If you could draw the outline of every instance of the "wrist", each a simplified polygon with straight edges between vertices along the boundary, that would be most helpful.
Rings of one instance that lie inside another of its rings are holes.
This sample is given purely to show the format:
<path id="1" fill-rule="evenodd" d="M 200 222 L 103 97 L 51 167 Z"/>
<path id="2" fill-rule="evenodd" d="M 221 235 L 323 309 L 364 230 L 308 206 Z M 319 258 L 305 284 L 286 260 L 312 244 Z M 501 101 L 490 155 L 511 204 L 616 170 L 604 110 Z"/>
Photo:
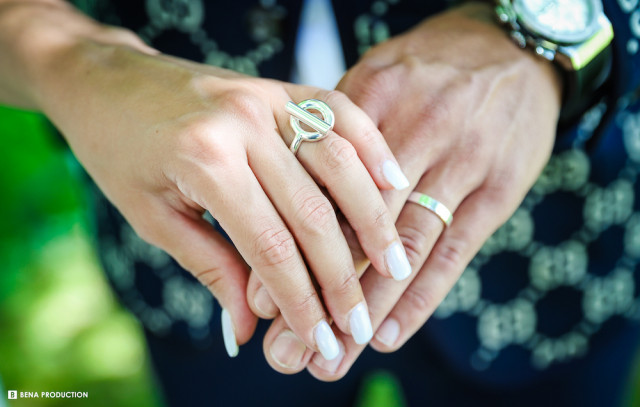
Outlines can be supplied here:
<path id="1" fill-rule="evenodd" d="M 0 60 L 0 73 L 5 79 L 0 81 L 0 101 L 27 108 L 46 112 L 46 107 L 52 103 L 59 103 L 60 89 L 73 87 L 75 80 L 74 74 L 81 72 L 82 67 L 100 47 L 126 47 L 149 53 L 154 52 L 136 36 L 123 29 L 105 26 L 94 21 L 80 13 L 64 2 L 40 0 L 24 1 L 0 1 Z"/>
<path id="2" fill-rule="evenodd" d="M 495 12 L 495 1 L 479 0 L 474 0 L 470 1 L 466 1 L 451 11 L 458 14 L 462 19 L 485 25 L 486 41 L 487 46 L 484 47 L 486 54 L 495 51 L 496 55 L 502 54 L 501 58 L 516 60 L 525 60 L 530 62 L 526 64 L 528 74 L 533 75 L 532 79 L 540 80 L 551 85 L 557 95 L 558 100 L 562 99 L 563 81 L 563 75 L 553 61 L 541 57 L 532 52 L 527 52 L 518 47 L 505 33 L 504 29 L 497 20 Z"/>
<path id="3" fill-rule="evenodd" d="M 563 101 L 560 121 L 562 126 L 573 125 L 583 113 L 600 100 L 607 92 L 607 83 L 612 65 L 612 49 L 611 45 L 614 35 L 611 23 L 604 12 L 602 4 L 599 0 L 544 1 L 536 4 L 523 0 L 500 0 L 495 2 L 496 19 L 502 28 L 519 47 L 543 60 L 548 60 L 557 70 L 563 80 Z"/>

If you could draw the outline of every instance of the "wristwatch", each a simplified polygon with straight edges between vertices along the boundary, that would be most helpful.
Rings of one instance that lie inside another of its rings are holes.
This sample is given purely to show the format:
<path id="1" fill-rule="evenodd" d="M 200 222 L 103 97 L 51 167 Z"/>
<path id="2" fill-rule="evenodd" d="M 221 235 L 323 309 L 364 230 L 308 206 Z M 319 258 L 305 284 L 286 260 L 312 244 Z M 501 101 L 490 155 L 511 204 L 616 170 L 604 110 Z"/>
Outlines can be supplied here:
<path id="1" fill-rule="evenodd" d="M 515 43 L 522 48 L 531 48 L 540 56 L 554 62 L 564 77 L 563 103 L 560 115 L 560 124 L 574 121 L 600 97 L 611 70 L 613 30 L 610 22 L 604 13 L 601 0 L 497 0 L 496 14 L 500 23 L 506 27 Z"/>

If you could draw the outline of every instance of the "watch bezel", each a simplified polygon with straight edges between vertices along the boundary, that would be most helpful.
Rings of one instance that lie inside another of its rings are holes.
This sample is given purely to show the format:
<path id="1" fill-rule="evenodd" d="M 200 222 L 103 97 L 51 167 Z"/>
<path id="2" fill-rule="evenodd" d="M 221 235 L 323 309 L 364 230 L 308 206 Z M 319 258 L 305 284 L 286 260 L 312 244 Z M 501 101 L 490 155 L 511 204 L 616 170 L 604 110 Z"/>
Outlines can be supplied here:
<path id="1" fill-rule="evenodd" d="M 598 17 L 602 12 L 602 3 L 598 0 L 580 0 L 589 4 L 591 8 L 590 21 L 586 29 L 575 33 L 563 33 L 559 34 L 549 30 L 547 25 L 539 23 L 538 17 L 522 5 L 525 0 L 512 0 L 511 2 L 519 23 L 527 30 L 536 35 L 558 44 L 575 44 L 583 42 L 592 37 L 599 29 Z"/>

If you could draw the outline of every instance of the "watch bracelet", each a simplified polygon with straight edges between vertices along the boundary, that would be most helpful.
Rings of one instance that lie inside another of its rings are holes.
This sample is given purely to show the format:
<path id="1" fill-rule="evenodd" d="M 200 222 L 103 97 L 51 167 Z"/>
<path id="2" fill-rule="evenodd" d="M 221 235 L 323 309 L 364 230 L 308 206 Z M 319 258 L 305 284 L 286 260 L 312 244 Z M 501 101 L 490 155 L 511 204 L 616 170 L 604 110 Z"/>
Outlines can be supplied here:
<path id="1" fill-rule="evenodd" d="M 481 3 L 493 6 L 494 20 L 499 27 L 503 28 L 515 44 L 522 49 L 529 47 L 534 54 L 551 62 L 562 78 L 562 102 L 559 117 L 559 126 L 562 128 L 572 126 L 587 111 L 598 103 L 607 92 L 608 79 L 611 71 L 613 56 L 612 48 L 610 45 L 604 49 L 588 64 L 582 69 L 570 72 L 559 62 L 555 54 L 548 56 L 536 49 L 536 44 L 526 41 L 526 34 L 532 38 L 536 35 L 530 32 L 518 22 L 506 21 L 500 18 L 500 8 L 503 3 L 499 0 L 460 0 L 452 2 L 454 7 L 467 3 Z M 520 33 L 520 36 L 512 34 L 515 32 Z M 603 68 L 598 71 L 599 66 Z"/>

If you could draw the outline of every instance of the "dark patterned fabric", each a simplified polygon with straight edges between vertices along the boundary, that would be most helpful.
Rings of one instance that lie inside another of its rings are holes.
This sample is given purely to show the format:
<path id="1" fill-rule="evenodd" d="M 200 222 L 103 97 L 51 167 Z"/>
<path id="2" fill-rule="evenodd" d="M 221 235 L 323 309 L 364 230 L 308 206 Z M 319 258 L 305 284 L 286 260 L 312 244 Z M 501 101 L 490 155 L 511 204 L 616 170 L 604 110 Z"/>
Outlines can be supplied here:
<path id="1" fill-rule="evenodd" d="M 100 193 L 96 193 L 98 242 L 105 271 L 122 301 L 144 324 L 153 360 L 170 405 L 352 405 L 361 375 L 378 367 L 393 371 L 400 379 L 410 405 L 549 405 L 606 406 L 619 404 L 638 342 L 640 311 L 639 268 L 640 252 L 640 209 L 638 173 L 640 169 L 640 8 L 637 0 L 608 0 L 603 3 L 615 30 L 614 67 L 606 98 L 587 112 L 576 126 L 560 134 L 549 164 L 514 216 L 485 244 L 431 320 L 397 353 L 383 356 L 366 350 L 347 377 L 335 384 L 319 383 L 304 373 L 289 378 L 272 372 L 262 357 L 261 340 L 266 324 L 262 324 L 253 340 L 232 361 L 225 355 L 219 324 L 219 308 L 208 292 L 163 252 L 142 242 Z M 128 26 L 161 51 L 248 73 L 286 80 L 289 76 L 300 4 L 296 1 L 113 0 L 76 1 L 84 11 L 106 22 Z M 353 0 L 334 3 L 348 65 L 369 47 L 403 31 L 449 6 L 446 1 Z"/>

